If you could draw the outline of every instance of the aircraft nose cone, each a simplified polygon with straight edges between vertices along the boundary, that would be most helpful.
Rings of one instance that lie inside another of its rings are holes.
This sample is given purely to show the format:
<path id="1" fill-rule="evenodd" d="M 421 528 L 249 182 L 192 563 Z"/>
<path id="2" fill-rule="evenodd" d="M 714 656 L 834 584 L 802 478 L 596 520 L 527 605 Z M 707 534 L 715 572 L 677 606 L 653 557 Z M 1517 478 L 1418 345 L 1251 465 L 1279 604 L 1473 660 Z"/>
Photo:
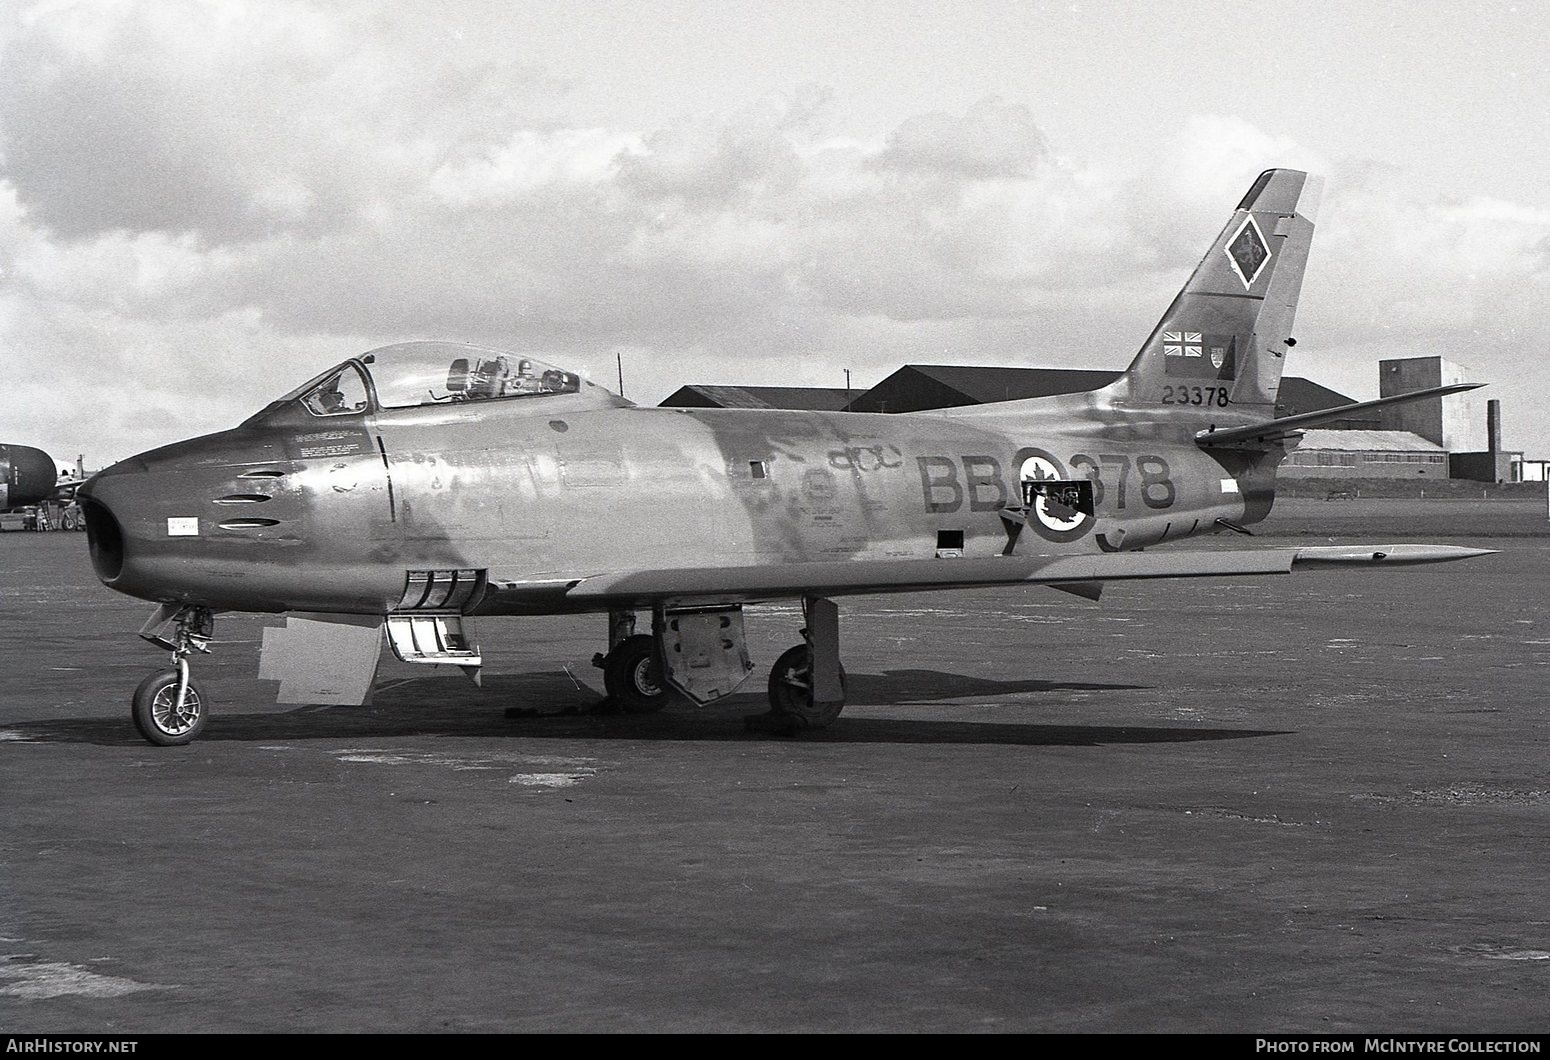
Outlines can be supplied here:
<path id="1" fill-rule="evenodd" d="M 57 479 L 56 467 L 53 460 L 39 449 L 18 445 L 0 445 L 0 509 L 37 504 L 53 494 Z"/>

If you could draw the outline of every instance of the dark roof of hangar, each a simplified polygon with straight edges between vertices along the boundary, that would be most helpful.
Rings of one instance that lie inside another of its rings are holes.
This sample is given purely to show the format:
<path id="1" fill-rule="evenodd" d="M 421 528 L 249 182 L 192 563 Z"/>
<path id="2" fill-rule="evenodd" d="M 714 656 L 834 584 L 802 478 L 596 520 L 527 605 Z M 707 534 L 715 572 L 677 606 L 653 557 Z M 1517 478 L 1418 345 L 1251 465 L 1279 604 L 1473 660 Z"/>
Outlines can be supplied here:
<path id="1" fill-rule="evenodd" d="M 850 409 L 856 411 L 915 411 L 1090 391 L 1106 386 L 1120 375 L 1118 371 L 1013 367 L 911 364 L 903 366 L 851 403 Z"/>
<path id="2" fill-rule="evenodd" d="M 865 392 L 823 387 L 737 386 L 694 384 L 682 387 L 660 403 L 662 407 L 780 409 L 819 411 L 841 410 L 903 412 L 1084 392 L 1103 388 L 1122 374 L 1116 371 L 1019 367 L 909 364 L 898 369 Z M 1354 399 L 1305 378 L 1290 376 L 1282 378 L 1275 408 L 1278 416 L 1325 410 L 1352 403 Z M 1359 415 L 1350 422 L 1341 421 L 1339 426 L 1366 427 L 1368 422 Z"/>
<path id="3" fill-rule="evenodd" d="M 1329 409 L 1353 403 L 1354 399 L 1302 377 L 1282 377 L 1276 403 L 1278 415 L 1288 415 Z"/>
<path id="4" fill-rule="evenodd" d="M 682 387 L 661 402 L 661 407 L 710 408 L 781 409 L 815 411 L 839 411 L 857 393 L 840 388 L 806 387 L 731 386 L 694 384 Z"/>
<path id="5" fill-rule="evenodd" d="M 910 365 L 916 371 L 958 391 L 975 402 L 982 403 L 1087 391 L 1103 388 L 1122 374 L 1116 371 L 1040 368 L 967 366 Z"/>

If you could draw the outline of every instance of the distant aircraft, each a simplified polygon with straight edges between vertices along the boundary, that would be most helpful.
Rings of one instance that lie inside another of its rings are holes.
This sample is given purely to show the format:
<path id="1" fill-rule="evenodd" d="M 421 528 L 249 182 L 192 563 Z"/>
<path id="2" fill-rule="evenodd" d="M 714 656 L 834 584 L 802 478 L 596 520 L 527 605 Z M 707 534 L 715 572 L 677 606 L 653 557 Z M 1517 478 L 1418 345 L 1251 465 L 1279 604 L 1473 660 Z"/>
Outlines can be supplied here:
<path id="1" fill-rule="evenodd" d="M 54 496 L 57 488 L 55 463 L 45 452 L 32 447 L 13 444 L 0 444 L 0 510 L 36 505 Z"/>
<path id="2" fill-rule="evenodd" d="M 1485 554 L 1486 550 L 1414 545 L 1179 551 L 1142 549 L 1260 521 L 1272 508 L 1276 467 L 1298 440 L 1297 430 L 1363 409 L 1468 390 L 1457 384 L 1275 421 L 1274 404 L 1313 228 L 1316 183 L 1297 170 L 1267 170 L 1255 182 L 1122 377 L 1096 392 L 898 415 L 767 410 L 641 408 L 571 373 L 522 354 L 438 341 L 389 345 L 330 368 L 230 430 L 157 449 L 99 471 L 81 489 L 95 571 L 106 586 L 159 604 L 140 635 L 171 652 L 175 669 L 151 675 L 134 693 L 132 717 L 153 744 L 186 744 L 204 727 L 210 700 L 189 677 L 189 653 L 208 650 L 216 611 L 286 613 L 286 626 L 265 630 L 259 677 L 279 681 L 280 702 L 358 704 L 369 698 L 383 633 L 402 661 L 460 666 L 476 680 L 481 662 L 465 617 L 607 613 L 609 650 L 598 657 L 608 694 L 627 712 L 657 711 L 677 692 L 702 705 L 729 695 L 751 674 L 742 607 L 787 598 L 804 602 L 802 641 L 777 659 L 767 682 L 772 722 L 792 730 L 829 724 L 844 706 L 836 597 L 1035 582 L 1095 600 L 1110 580 L 1283 573 L 1306 567 L 1427 563 Z"/>
<path id="3" fill-rule="evenodd" d="M 77 456 L 75 463 L 71 466 L 61 467 L 58 473 L 58 478 L 56 484 L 56 496 L 73 501 L 77 489 L 82 485 L 87 477 L 84 467 L 84 453 Z"/>

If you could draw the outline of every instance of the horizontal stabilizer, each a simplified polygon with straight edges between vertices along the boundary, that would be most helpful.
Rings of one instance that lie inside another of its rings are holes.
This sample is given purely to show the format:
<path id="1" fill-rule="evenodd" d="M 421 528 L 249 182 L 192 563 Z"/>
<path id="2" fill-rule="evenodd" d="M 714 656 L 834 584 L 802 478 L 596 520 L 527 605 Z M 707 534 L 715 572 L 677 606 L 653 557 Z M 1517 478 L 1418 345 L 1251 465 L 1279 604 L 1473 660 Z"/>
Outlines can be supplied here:
<path id="1" fill-rule="evenodd" d="M 1487 385 L 1482 383 L 1457 383 L 1408 393 L 1359 402 L 1328 409 L 1266 421 L 1246 426 L 1203 430 L 1194 436 L 1201 447 L 1212 448 L 1240 445 L 1268 444 L 1292 435 L 1303 429 L 1347 418 L 1354 413 L 1397 404 L 1442 397 L 1475 389 Z"/>

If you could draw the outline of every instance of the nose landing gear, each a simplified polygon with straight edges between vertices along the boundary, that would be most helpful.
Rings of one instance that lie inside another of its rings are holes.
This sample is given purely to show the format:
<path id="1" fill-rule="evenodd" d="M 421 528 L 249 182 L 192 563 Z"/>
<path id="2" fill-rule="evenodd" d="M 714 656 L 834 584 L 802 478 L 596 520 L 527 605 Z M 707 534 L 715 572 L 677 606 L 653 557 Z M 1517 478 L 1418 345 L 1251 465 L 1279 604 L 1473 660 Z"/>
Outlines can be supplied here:
<path id="1" fill-rule="evenodd" d="M 171 652 L 174 669 L 149 675 L 136 689 L 132 702 L 132 718 L 136 728 L 147 741 L 158 746 L 187 745 L 203 731 L 211 701 L 191 679 L 187 656 L 196 651 L 208 654 L 213 630 L 213 615 L 208 609 L 196 606 L 163 604 L 140 631 L 141 638 Z"/>

